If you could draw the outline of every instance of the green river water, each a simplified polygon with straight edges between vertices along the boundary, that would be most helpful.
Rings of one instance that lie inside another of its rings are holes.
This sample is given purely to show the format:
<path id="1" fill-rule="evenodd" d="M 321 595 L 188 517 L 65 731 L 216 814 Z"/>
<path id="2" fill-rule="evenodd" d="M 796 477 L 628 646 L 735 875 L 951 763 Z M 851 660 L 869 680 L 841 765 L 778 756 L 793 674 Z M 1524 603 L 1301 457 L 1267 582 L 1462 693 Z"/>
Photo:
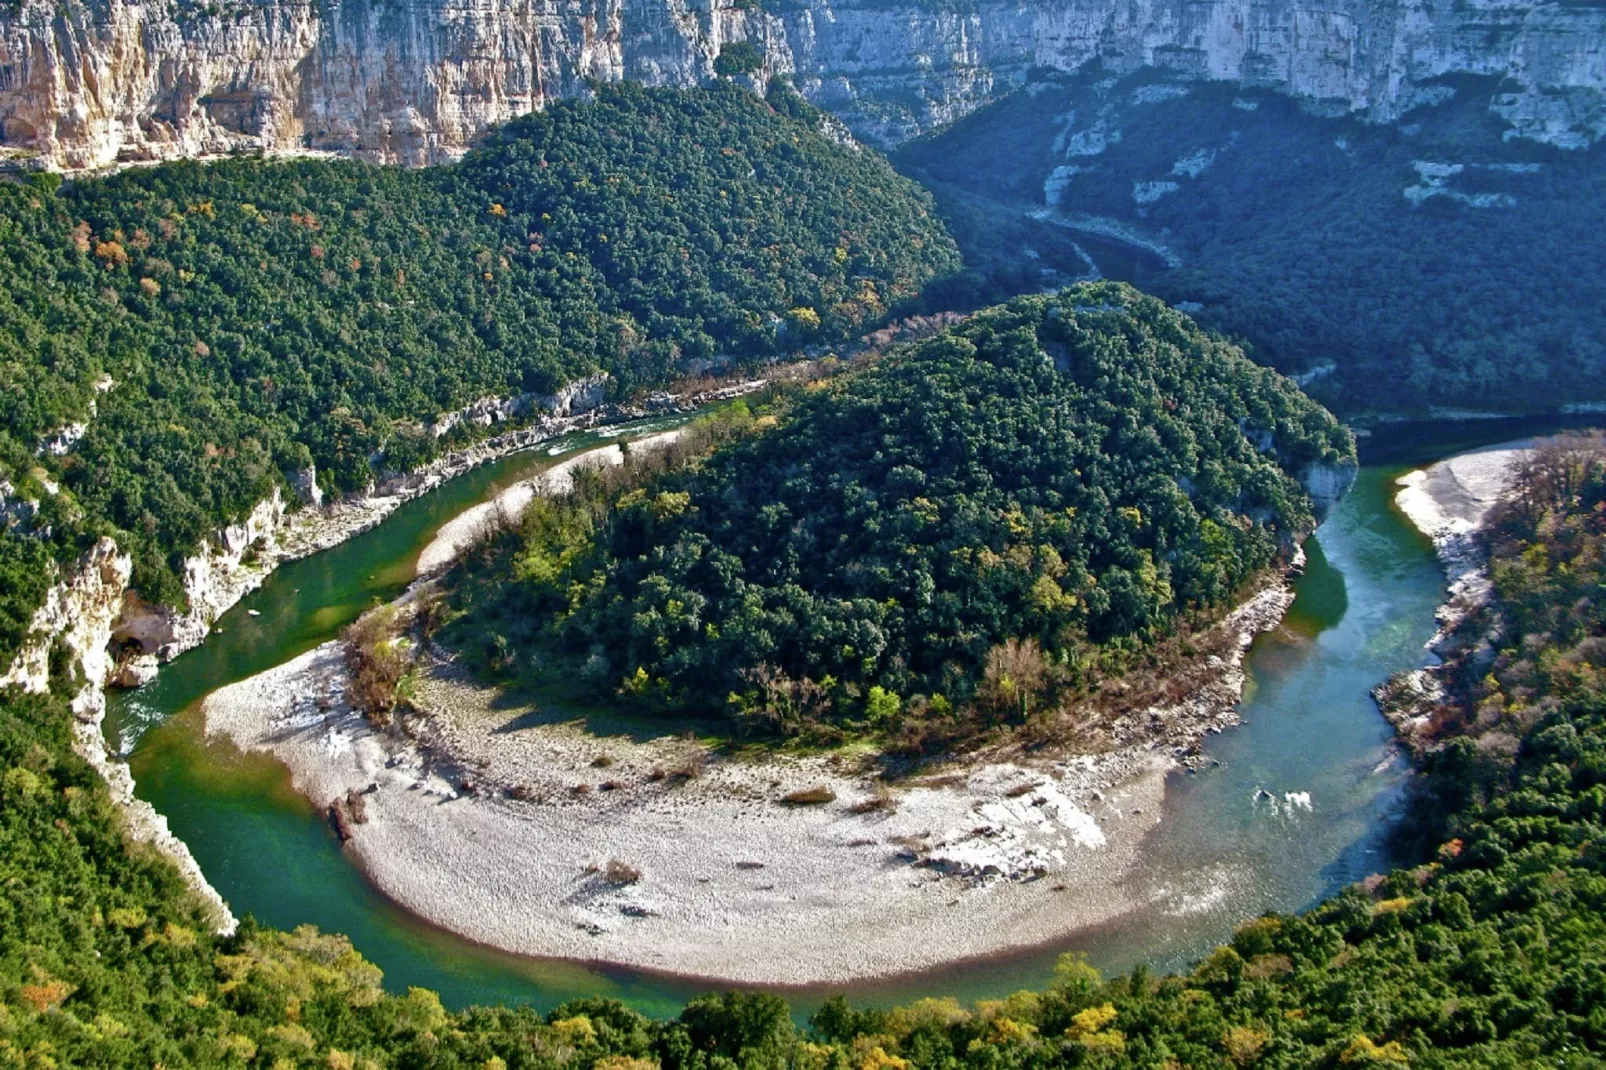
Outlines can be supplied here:
<path id="1" fill-rule="evenodd" d="M 1211 738 L 1205 752 L 1220 765 L 1172 778 L 1162 821 L 1151 835 L 1138 887 L 1149 905 L 1138 914 L 1057 946 L 844 989 L 857 1001 L 887 1003 L 940 994 L 972 1000 L 1043 984 L 1061 952 L 1080 951 L 1111 972 L 1144 963 L 1161 970 L 1183 967 L 1249 917 L 1266 910 L 1296 910 L 1388 864 L 1387 831 L 1409 771 L 1368 694 L 1393 671 L 1422 663 L 1444 583 L 1428 545 L 1392 507 L 1393 481 L 1408 465 L 1512 433 L 1491 423 L 1449 443 L 1439 428 L 1437 450 L 1399 433 L 1390 463 L 1364 466 L 1354 489 L 1306 546 L 1310 561 L 1283 627 L 1258 639 L 1250 654 L 1251 685 L 1241 709 L 1247 725 Z M 380 526 L 318 555 L 285 565 L 223 618 L 207 643 L 175 660 L 151 686 L 113 695 L 107 731 L 130 755 L 139 795 L 161 811 L 236 913 L 282 929 L 307 923 L 348 935 L 397 991 L 414 984 L 439 990 L 448 1004 L 528 1003 L 543 1009 L 579 995 L 613 995 L 650 1014 L 670 1014 L 708 985 L 638 972 L 514 957 L 477 947 L 411 918 L 377 894 L 347 860 L 324 819 L 290 789 L 287 772 L 270 760 L 201 741 L 197 704 L 209 691 L 272 667 L 333 636 L 373 601 L 393 597 L 410 581 L 418 553 L 445 520 L 566 453 L 600 443 L 602 436 L 584 432 L 477 469 L 402 507 Z M 828 992 L 801 989 L 788 993 L 801 1014 Z M 659 421 L 627 429 L 641 434 L 667 425 Z"/>

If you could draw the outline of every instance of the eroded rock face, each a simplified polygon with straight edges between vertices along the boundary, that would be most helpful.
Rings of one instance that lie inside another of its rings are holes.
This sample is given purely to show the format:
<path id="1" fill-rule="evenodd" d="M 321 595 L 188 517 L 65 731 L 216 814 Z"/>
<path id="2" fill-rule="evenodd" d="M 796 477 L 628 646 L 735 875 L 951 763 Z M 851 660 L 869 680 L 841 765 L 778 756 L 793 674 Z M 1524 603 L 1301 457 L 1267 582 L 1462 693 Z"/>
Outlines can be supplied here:
<path id="1" fill-rule="evenodd" d="M 103 688 L 110 678 L 133 667 L 113 668 L 111 643 L 113 631 L 124 605 L 123 596 L 132 573 L 132 560 L 109 538 L 103 538 L 60 577 L 32 618 L 29 634 L 0 681 L 0 686 L 13 686 L 39 693 L 49 690 L 52 652 L 59 648 L 66 656 L 68 673 L 76 676 L 77 689 L 72 700 L 74 749 L 104 777 L 113 800 L 125 811 L 127 834 L 135 841 L 149 843 L 169 857 L 209 910 L 214 927 L 221 933 L 233 933 L 237 923 L 225 902 L 207 882 L 185 844 L 172 834 L 165 819 L 147 802 L 134 797 L 134 782 L 126 764 L 111 757 L 101 728 L 106 708 Z"/>
<path id="2" fill-rule="evenodd" d="M 1508 90 L 1492 103 L 1523 135 L 1564 145 L 1586 144 L 1606 130 L 1606 9 L 1570 4 L 1336 0 L 1211 0 L 978 0 L 961 6 L 918 0 L 802 0 L 777 14 L 697 0 L 353 0 L 337 5 L 229 0 L 213 6 L 108 0 L 25 0 L 0 11 L 0 143 L 65 168 L 246 150 L 334 152 L 413 166 L 459 157 L 487 127 L 584 90 L 587 78 L 690 86 L 714 76 L 714 61 L 725 44 L 746 39 L 763 48 L 766 66 L 755 77 L 795 73 L 805 93 L 873 142 L 892 143 L 961 116 L 1038 67 L 1072 70 L 1097 57 L 1119 72 L 1151 64 L 1195 76 L 1267 86 L 1378 120 L 1391 120 L 1423 100 L 1425 80 L 1460 72 L 1505 76 Z"/>
<path id="3" fill-rule="evenodd" d="M 123 594 L 132 572 L 132 561 L 111 538 L 101 538 L 47 594 L 45 602 L 33 615 L 29 633 L 4 676 L 0 676 L 0 686 L 14 685 L 31 692 L 44 693 L 50 689 L 51 650 L 59 644 L 82 675 L 85 690 L 99 691 L 112 669 L 108 648 L 113 626 L 121 612 Z M 74 702 L 77 710 L 86 700 L 81 694 Z"/>
<path id="4" fill-rule="evenodd" d="M 1318 522 L 1325 519 L 1354 484 L 1358 474 L 1358 467 L 1353 461 L 1339 464 L 1310 464 L 1300 475 L 1300 481 L 1311 499 L 1313 512 Z"/>
<path id="5" fill-rule="evenodd" d="M 147 604 L 132 588 L 127 590 L 114 634 L 118 640 L 139 645 L 142 651 L 166 661 L 203 642 L 214 621 L 266 578 L 273 562 L 255 560 L 258 554 L 273 551 L 272 541 L 284 523 L 287 507 L 277 487 L 271 496 L 258 504 L 243 522 L 218 529 L 199 552 L 185 559 L 184 584 L 189 606 L 187 611 Z"/>

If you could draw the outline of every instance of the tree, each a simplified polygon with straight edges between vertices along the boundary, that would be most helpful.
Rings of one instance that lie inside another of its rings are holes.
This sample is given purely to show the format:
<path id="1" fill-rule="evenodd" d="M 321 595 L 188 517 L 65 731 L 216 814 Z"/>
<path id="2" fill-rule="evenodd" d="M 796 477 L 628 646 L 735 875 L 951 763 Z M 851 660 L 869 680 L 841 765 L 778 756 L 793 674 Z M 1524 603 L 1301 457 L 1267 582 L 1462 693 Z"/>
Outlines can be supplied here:
<path id="1" fill-rule="evenodd" d="M 1033 703 L 1041 697 L 1048 683 L 1048 667 L 1036 639 L 1009 638 L 991 648 L 987 655 L 978 699 L 988 709 L 1001 717 L 1018 713 L 1022 721 L 1029 719 Z"/>
<path id="2" fill-rule="evenodd" d="M 738 41 L 725 44 L 716 58 L 714 66 L 717 74 L 726 78 L 758 72 L 762 67 L 764 62 L 764 52 L 752 43 L 747 41 Z"/>

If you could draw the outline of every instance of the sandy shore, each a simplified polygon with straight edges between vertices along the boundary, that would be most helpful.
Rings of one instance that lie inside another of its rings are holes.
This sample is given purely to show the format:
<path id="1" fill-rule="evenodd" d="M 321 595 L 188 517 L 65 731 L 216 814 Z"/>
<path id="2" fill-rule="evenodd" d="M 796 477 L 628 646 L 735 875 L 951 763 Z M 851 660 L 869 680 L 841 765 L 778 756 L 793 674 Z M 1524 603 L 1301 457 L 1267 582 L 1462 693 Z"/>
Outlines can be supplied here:
<path id="1" fill-rule="evenodd" d="M 1457 626 L 1488 599 L 1491 589 L 1479 533 L 1491 509 L 1510 490 L 1517 464 L 1533 446 L 1531 438 L 1483 448 L 1448 458 L 1400 477 L 1395 502 L 1412 524 L 1431 540 L 1447 578 L 1447 598 L 1435 613 L 1439 626 L 1428 647 L 1436 652 L 1446 654 L 1445 643 Z M 1439 665 L 1399 672 L 1372 691 L 1378 706 L 1408 747 L 1419 754 L 1437 745 L 1430 732 L 1434 711 L 1447 699 Z"/>
<path id="2" fill-rule="evenodd" d="M 868 780 L 833 759 L 710 760 L 696 779 L 655 775 L 686 766 L 690 744 L 669 737 L 637 741 L 545 719 L 539 710 L 508 710 L 495 691 L 478 688 L 442 665 L 423 680 L 419 699 L 436 714 L 418 720 L 419 743 L 378 731 L 342 703 L 342 654 L 331 643 L 273 671 L 212 695 L 206 706 L 207 731 L 225 733 L 243 747 L 270 750 L 290 767 L 297 788 L 323 807 L 360 792 L 362 821 L 350 824 L 349 849 L 380 890 L 416 915 L 476 941 L 516 953 L 600 961 L 744 983 L 802 984 L 890 974 L 1048 940 L 1135 908 L 1122 884 L 1163 798 L 1164 757 L 1072 760 L 1037 769 L 998 763 L 955 774 L 954 783 L 899 790 L 893 811 L 853 812 L 873 794 Z M 823 787 L 836 795 L 829 805 L 787 806 L 783 795 Z"/>
<path id="3" fill-rule="evenodd" d="M 1242 656 L 1254 634 L 1279 622 L 1292 597 L 1285 585 L 1263 590 L 1223 623 L 1233 642 L 1198 670 L 1199 689 L 1172 708 L 1135 710 L 1109 725 L 1110 750 L 1097 755 L 985 761 L 899 785 L 881 807 L 863 756 L 721 758 L 679 738 L 634 738 L 627 727 L 567 722 L 540 708 L 515 706 L 437 660 L 422 675 L 406 732 L 378 730 L 347 706 L 342 648 L 332 642 L 274 670 L 216 692 L 205 703 L 206 731 L 279 757 L 303 795 L 339 813 L 352 855 L 379 889 L 410 912 L 469 939 L 515 953 L 611 963 L 738 983 L 797 985 L 884 976 L 1055 941 L 1147 906 L 1133 876 L 1145 837 L 1160 817 L 1167 775 L 1205 734 L 1234 723 L 1243 684 Z M 823 788 L 835 798 L 821 805 L 788 805 L 787 794 Z"/>
<path id="4" fill-rule="evenodd" d="M 1491 446 L 1455 456 L 1400 477 L 1396 505 L 1418 529 L 1432 540 L 1450 583 L 1451 602 L 1485 598 L 1488 589 L 1477 535 L 1489 511 L 1511 486 L 1515 465 L 1532 448 L 1532 439 Z"/>
<path id="5" fill-rule="evenodd" d="M 470 508 L 443 525 L 422 552 L 417 563 L 417 575 L 425 577 L 441 572 L 469 547 L 484 538 L 487 531 L 518 518 L 534 498 L 540 495 L 562 494 L 572 487 L 575 472 L 584 467 L 614 467 L 623 463 L 625 453 L 620 445 L 614 444 L 585 452 L 561 462 L 532 479 L 519 482 L 504 490 L 493 499 Z M 644 437 L 630 444 L 631 450 L 642 451 L 662 448 L 680 438 L 681 431 L 676 429 Z"/>

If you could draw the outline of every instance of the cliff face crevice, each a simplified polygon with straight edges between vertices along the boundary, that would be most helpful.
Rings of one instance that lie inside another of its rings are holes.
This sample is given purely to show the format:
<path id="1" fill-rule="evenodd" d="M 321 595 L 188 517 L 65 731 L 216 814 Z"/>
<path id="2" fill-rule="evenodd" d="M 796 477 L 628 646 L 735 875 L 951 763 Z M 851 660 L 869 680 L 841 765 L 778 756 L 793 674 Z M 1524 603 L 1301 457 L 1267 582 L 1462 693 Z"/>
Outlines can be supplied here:
<path id="1" fill-rule="evenodd" d="M 353 0 L 333 5 L 267 0 L 209 5 L 132 0 L 23 0 L 0 10 L 0 144 L 52 166 L 73 167 L 252 150 L 332 152 L 416 166 L 457 158 L 487 127 L 584 91 L 588 78 L 689 86 L 712 77 L 719 51 L 732 41 L 751 41 L 765 52 L 764 76 L 793 73 L 806 94 L 869 140 L 888 145 L 961 116 L 1039 67 L 1072 70 L 1095 58 L 1119 72 L 1155 65 L 1200 78 L 1242 81 L 1385 122 L 1417 104 L 1430 80 L 1456 72 L 1500 76 L 1506 83 L 1491 104 L 1525 136 L 1566 145 L 1588 144 L 1606 129 L 1606 8 L 1510 2 L 1246 0 L 972 0 L 961 5 L 914 0 L 781 0 L 743 10 L 706 0 Z"/>

